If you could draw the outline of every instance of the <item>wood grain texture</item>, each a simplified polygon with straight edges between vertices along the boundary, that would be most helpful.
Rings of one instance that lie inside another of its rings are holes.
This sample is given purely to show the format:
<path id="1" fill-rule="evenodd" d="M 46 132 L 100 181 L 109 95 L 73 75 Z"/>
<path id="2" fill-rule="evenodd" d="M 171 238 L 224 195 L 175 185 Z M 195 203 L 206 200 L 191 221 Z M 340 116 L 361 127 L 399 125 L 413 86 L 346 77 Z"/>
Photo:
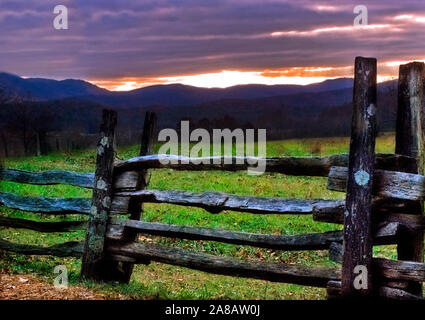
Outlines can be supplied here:
<path id="1" fill-rule="evenodd" d="M 377 286 L 379 287 L 375 290 L 375 294 L 381 298 L 387 299 L 398 300 L 422 300 L 422 298 L 418 296 L 410 294 L 410 293 L 402 289 L 385 286 L 381 284 Z M 341 299 L 341 281 L 332 280 L 328 282 L 327 289 L 326 287 L 328 299 L 334 300 Z"/>
<path id="2" fill-rule="evenodd" d="M 144 262 L 148 260 L 190 268 L 211 273 L 260 279 L 277 282 L 291 283 L 310 286 L 325 287 L 328 281 L 340 279 L 341 274 L 339 270 L 330 268 L 314 267 L 276 263 L 255 262 L 232 259 L 232 258 L 190 252 L 179 248 L 172 248 L 149 244 L 136 243 L 122 244 L 116 242 L 108 245 L 107 250 L 109 255 L 114 255 L 110 258 L 125 257 L 130 257 L 135 264 L 140 261 Z"/>
<path id="3" fill-rule="evenodd" d="M 168 168 L 176 170 L 192 170 L 196 171 L 207 170 L 219 170 L 230 171 L 245 170 L 249 167 L 248 160 L 252 159 L 248 157 L 219 157 L 197 158 L 189 158 L 181 156 L 171 155 L 151 155 L 147 156 L 141 156 L 122 161 L 115 162 L 117 172 L 136 170 L 140 170 L 148 168 Z M 348 154 L 338 154 L 324 157 L 277 157 L 265 159 L 266 163 L 266 172 L 273 172 L 298 176 L 327 176 L 332 166 L 348 166 Z M 406 156 L 390 154 L 376 154 L 376 163 L 377 167 L 385 170 L 392 170 L 409 165 L 415 160 Z M 218 164 L 214 163 L 217 160 Z M 259 158 L 252 158 L 255 160 Z M 232 164 L 225 164 L 228 162 Z M 123 185 L 122 182 L 119 186 Z"/>
<path id="4" fill-rule="evenodd" d="M 84 198 L 60 198 L 38 197 L 30 197 L 7 193 L 0 192 L 0 204 L 12 209 L 13 209 L 38 213 L 59 215 L 66 214 L 88 214 L 90 211 L 90 199 Z"/>
<path id="5" fill-rule="evenodd" d="M 97 147 L 97 156 L 95 178 L 91 207 L 90 211 L 82 262 L 81 274 L 83 278 L 97 280 L 106 280 L 112 272 L 108 272 L 108 265 L 104 260 L 104 247 L 107 224 L 112 202 L 113 192 L 113 166 L 115 154 L 115 133 L 117 122 L 117 115 L 116 111 L 108 110 L 103 110 L 103 118 L 100 131 L 100 138 Z"/>
<path id="6" fill-rule="evenodd" d="M 377 277 L 376 281 L 383 281 L 388 282 L 389 280 L 394 281 L 402 281 L 404 280 L 417 281 L 421 282 L 425 281 L 425 264 L 417 262 L 407 261 L 392 260 L 380 258 L 373 258 L 373 272 Z M 338 243 L 332 243 L 330 247 L 330 259 L 335 262 L 341 263 L 344 252 L 343 246 Z"/>
<path id="7" fill-rule="evenodd" d="M 217 192 L 209 192 L 197 193 L 185 191 L 167 190 L 143 190 L 134 192 L 125 192 L 117 193 L 116 196 L 124 198 L 132 198 L 151 203 L 165 203 L 186 206 L 200 207 L 211 213 L 219 213 L 224 210 L 229 210 L 261 214 L 311 214 L 315 212 L 336 212 L 341 213 L 344 209 L 344 202 L 336 200 L 325 200 L 319 199 L 305 200 L 278 198 L 272 198 L 245 196 L 240 196 Z"/>
<path id="8" fill-rule="evenodd" d="M 31 245 L 27 245 L 14 243 L 4 240 L 0 239 L 0 249 L 3 250 L 17 253 L 27 255 L 45 255 L 61 257 L 74 257 L 79 258 L 82 256 L 83 248 L 83 242 L 68 242 L 55 245 L 48 247 L 42 247 Z"/>
<path id="9" fill-rule="evenodd" d="M 20 170 L 4 168 L 0 168 L 0 180 L 13 182 L 25 184 L 42 185 L 54 185 L 61 184 L 74 186 L 92 189 L 94 181 L 94 173 L 78 173 L 69 171 L 55 170 L 39 172 L 35 172 Z"/>
<path id="10" fill-rule="evenodd" d="M 420 262 L 393 260 L 379 258 L 374 258 L 374 264 L 375 272 L 379 273 L 380 276 L 387 279 L 400 280 L 409 280 L 414 281 L 421 282 L 425 281 L 425 264 Z"/>
<path id="11" fill-rule="evenodd" d="M 424 160 L 423 149 L 424 145 L 423 118 L 424 90 L 423 86 L 424 74 L 424 63 L 420 62 L 412 62 L 412 63 L 401 65 L 399 69 L 398 94 L 398 104 L 396 130 L 396 154 L 409 156 L 417 159 L 417 165 L 420 171 L 423 171 L 423 164 Z"/>
<path id="12" fill-rule="evenodd" d="M 415 62 L 404 65 L 401 65 L 399 70 L 398 89 L 398 101 L 396 131 L 396 142 L 395 153 L 408 156 L 415 158 L 416 163 L 408 167 L 409 171 L 423 175 L 424 173 L 424 162 L 425 158 L 424 149 L 425 120 L 424 109 L 425 98 L 423 85 L 425 68 L 424 63 Z M 397 250 L 399 260 L 408 260 L 422 262 L 424 261 L 424 232 L 407 232 L 402 235 Z M 422 296 L 422 283 L 412 283 L 407 290 L 415 295 Z M 423 215 L 424 205 L 423 201 L 416 202 L 416 215 Z"/>
<path id="13" fill-rule="evenodd" d="M 327 249 L 332 250 L 332 245 L 342 243 L 342 231 L 333 231 L 321 233 L 301 234 L 288 236 L 248 233 L 217 229 L 165 224 L 122 219 L 112 218 L 108 225 L 107 237 L 112 240 L 120 240 L 124 229 L 125 228 L 131 229 L 138 233 L 193 240 L 202 240 L 215 241 L 234 244 L 247 245 L 278 250 L 322 250 Z M 400 226 L 397 222 L 380 223 L 374 232 L 374 244 L 379 245 L 396 243 Z"/>
<path id="14" fill-rule="evenodd" d="M 422 200 L 425 196 L 425 176 L 416 174 L 381 170 L 375 170 L 372 188 L 373 195 L 381 197 L 387 197 L 399 199 L 414 200 Z M 332 167 L 329 173 L 329 177 L 327 185 L 327 189 L 335 191 L 346 192 L 347 184 L 348 168 L 344 167 Z"/>
<path id="15" fill-rule="evenodd" d="M 425 217 L 419 215 L 399 213 L 384 213 L 373 219 L 376 221 L 380 221 L 395 222 L 400 224 L 402 233 L 408 232 L 411 233 L 417 233 L 425 230 Z"/>
<path id="16" fill-rule="evenodd" d="M 412 294 L 405 290 L 401 289 L 383 286 L 382 286 L 380 287 L 379 288 L 379 296 L 388 299 L 404 301 L 406 300 L 415 301 L 422 301 L 423 299 L 422 297 L 415 295 Z"/>
<path id="17" fill-rule="evenodd" d="M 333 231 L 321 233 L 301 234 L 288 236 L 248 233 L 217 229 L 165 224 L 124 219 L 111 218 L 108 227 L 107 237 L 112 240 L 120 240 L 124 229 L 125 228 L 131 229 L 138 233 L 193 240 L 204 240 L 221 242 L 280 250 L 321 250 L 328 249 L 331 243 L 337 242 L 342 243 L 342 231 Z M 399 223 L 389 223 L 381 224 L 374 233 L 374 243 L 381 244 L 395 243 L 397 235 L 399 231 Z"/>
<path id="18" fill-rule="evenodd" d="M 396 222 L 400 224 L 401 228 L 410 232 L 416 232 L 419 230 L 425 230 L 425 217 L 412 214 L 399 213 L 404 211 L 402 207 L 395 206 L 393 213 L 391 210 L 391 205 L 387 208 L 383 209 L 380 204 L 381 201 L 379 200 L 378 206 L 372 208 L 372 214 L 373 224 L 378 224 L 384 222 Z M 313 213 L 313 221 L 332 223 L 339 224 L 343 224 L 343 213 L 336 211 L 318 211 Z"/>
<path id="19" fill-rule="evenodd" d="M 217 213 L 226 210 L 263 214 L 271 213 L 276 214 L 314 214 L 318 217 L 322 217 L 326 215 L 333 217 L 342 216 L 344 208 L 344 202 L 339 200 L 307 200 L 234 196 L 229 194 L 211 192 L 201 193 L 194 193 L 182 191 L 172 191 L 146 190 L 146 193 L 142 192 L 134 194 L 136 198 L 140 196 L 144 202 L 167 203 L 205 208 L 208 212 Z M 0 204 L 12 209 L 39 213 L 59 215 L 62 214 L 88 214 L 90 211 L 91 200 L 86 198 L 59 198 L 37 197 L 26 197 L 8 193 L 0 193 Z M 133 193 L 121 193 L 115 196 L 112 202 L 110 211 L 111 215 L 116 214 L 128 214 L 130 195 L 133 196 Z M 220 206 L 220 200 L 227 199 L 226 206 Z M 123 197 L 122 194 L 128 194 Z"/>
<path id="20" fill-rule="evenodd" d="M 401 281 L 405 280 L 410 281 L 416 281 L 421 282 L 425 281 L 425 265 L 424 263 L 409 261 L 392 260 L 380 258 L 373 258 L 373 264 L 372 271 L 377 277 L 376 281 L 390 280 L 397 281 Z M 341 259 L 344 253 L 343 251 L 343 247 L 336 243 L 331 243 L 332 256 L 332 260 L 336 262 L 341 262 Z"/>
<path id="21" fill-rule="evenodd" d="M 233 244 L 246 245 L 257 247 L 279 250 L 319 250 L 328 249 L 331 242 L 342 242 L 342 232 L 336 231 L 321 233 L 304 234 L 289 236 L 260 234 L 230 231 L 226 230 L 175 225 L 139 221 L 127 219 L 120 219 L 114 218 L 109 221 L 107 237 L 111 239 L 120 240 L 124 228 L 130 229 L 137 233 L 193 240 L 201 240 L 216 241 Z"/>
<path id="22" fill-rule="evenodd" d="M 342 266 L 342 297 L 366 297 L 372 295 L 373 291 L 371 266 L 372 262 L 372 249 L 373 243 L 371 222 L 372 182 L 374 177 L 376 128 L 377 66 L 376 58 L 355 57 L 355 72 L 353 96 L 353 112 L 351 132 L 346 201 L 346 210 L 344 214 L 344 252 Z M 354 269 L 358 266 L 363 266 L 368 270 L 367 277 L 363 282 L 367 285 L 356 289 L 354 285 L 357 274 Z"/>
<path id="23" fill-rule="evenodd" d="M 59 170 L 53 170 L 37 172 L 5 168 L 0 168 L 0 180 L 26 184 L 43 185 L 50 185 L 63 184 L 92 189 L 94 182 L 94 173 L 81 173 Z M 348 166 L 348 154 L 339 154 L 337 155 L 322 157 L 287 157 L 271 158 L 270 162 L 279 163 L 283 166 L 288 165 L 279 171 L 271 171 L 274 172 L 281 172 L 286 174 L 303 175 L 308 175 L 310 171 L 316 176 L 327 176 L 332 166 Z M 377 154 L 376 159 L 376 167 L 382 169 L 396 171 L 400 168 L 409 168 L 416 164 L 416 160 L 411 157 L 401 155 L 385 154 Z M 114 188 L 118 191 L 134 190 L 138 175 L 138 171 L 129 171 L 117 174 L 114 181 Z M 132 164 L 137 167 L 146 168 L 149 163 L 153 163 L 157 168 L 162 166 L 154 161 L 155 155 L 150 158 L 143 157 L 139 166 Z M 126 164 L 119 161 L 117 167 L 123 166 L 125 170 Z M 248 166 L 240 166 L 239 170 L 244 170 Z M 307 164 L 304 174 L 303 169 L 304 164 Z M 219 170 L 221 168 L 213 167 Z M 185 170 L 182 166 L 181 170 Z M 135 159 L 128 159 L 133 161 Z"/>

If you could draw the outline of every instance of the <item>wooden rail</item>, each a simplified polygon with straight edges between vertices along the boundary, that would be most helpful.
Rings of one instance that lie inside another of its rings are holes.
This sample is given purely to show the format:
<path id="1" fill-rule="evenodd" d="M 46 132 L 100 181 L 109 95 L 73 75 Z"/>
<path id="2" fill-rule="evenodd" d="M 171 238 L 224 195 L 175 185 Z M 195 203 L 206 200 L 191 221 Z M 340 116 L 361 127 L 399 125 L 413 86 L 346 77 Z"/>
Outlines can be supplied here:
<path id="1" fill-rule="evenodd" d="M 344 202 L 336 200 L 324 200 L 320 199 L 314 200 L 307 200 L 245 196 L 240 196 L 217 192 L 213 192 L 195 193 L 186 191 L 166 190 L 142 190 L 140 191 L 116 193 L 116 197 L 122 198 L 120 202 L 125 202 L 124 198 L 138 199 L 144 202 L 157 203 L 165 203 L 185 206 L 200 207 L 211 213 L 219 213 L 225 210 L 229 210 L 259 214 L 312 214 L 316 212 L 322 211 L 338 213 L 342 213 L 344 209 Z"/>
<path id="2" fill-rule="evenodd" d="M 377 207 L 372 216 L 374 223 L 389 222 L 395 222 L 400 223 L 401 226 L 405 231 L 416 232 L 423 230 L 425 230 L 425 218 L 421 216 L 396 212 L 380 212 Z M 313 220 L 319 222 L 323 222 L 339 224 L 343 224 L 343 213 L 339 212 L 313 212 Z"/>
<path id="3" fill-rule="evenodd" d="M 62 184 L 92 189 L 94 182 L 94 173 L 81 173 L 59 170 L 55 170 L 36 172 L 5 168 L 0 168 L 0 180 L 13 182 L 17 183 L 39 185 L 53 185 Z M 281 168 L 277 171 L 270 171 L 283 173 L 289 175 L 295 175 L 328 176 L 331 167 L 336 166 L 346 167 L 348 164 L 348 154 L 339 154 L 323 157 L 279 157 L 267 159 L 268 163 L 272 163 L 279 164 Z M 159 163 L 159 158 L 176 159 L 175 157 L 166 155 L 152 155 L 150 156 L 143 156 L 130 159 L 124 162 L 120 161 L 116 162 L 116 166 L 120 170 L 126 170 L 132 167 L 138 170 L 144 168 L 167 168 L 183 170 L 240 170 L 247 169 L 248 165 L 236 165 L 235 169 L 231 169 L 232 166 L 222 168 L 218 165 L 204 165 L 208 169 L 203 169 L 196 167 L 193 163 L 206 158 L 177 158 L 186 161 L 190 164 L 168 165 Z M 415 159 L 408 156 L 389 154 L 376 154 L 376 167 L 385 170 L 397 170 L 397 168 L 409 168 L 415 163 Z M 119 175 L 114 182 L 115 189 L 128 188 L 129 184 L 138 176 L 137 172 L 129 175 Z M 236 163 L 236 157 L 230 157 L 233 164 Z M 307 163 L 309 170 L 302 170 Z M 210 157 L 210 162 L 218 158 Z M 245 162 L 249 158 L 243 158 Z M 131 163 L 127 165 L 127 161 Z"/>
<path id="4" fill-rule="evenodd" d="M 79 242 L 68 242 L 55 245 L 48 247 L 43 247 L 31 245 L 19 244 L 0 239 L 0 249 L 17 253 L 29 255 L 45 255 L 61 257 L 72 257 L 81 258 L 83 251 L 83 243 Z"/>
<path id="5" fill-rule="evenodd" d="M 21 196 L 16 194 L 0 192 L 0 204 L 9 208 L 23 211 L 53 215 L 81 214 L 88 215 L 90 211 L 91 202 L 89 198 L 63 198 L 41 197 L 37 197 Z M 111 214 L 128 214 L 129 197 L 116 197 L 111 204 Z"/>
<path id="6" fill-rule="evenodd" d="M 414 295 L 410 293 L 403 289 L 387 286 L 384 284 L 379 286 L 374 290 L 374 295 L 380 298 L 395 300 L 412 300 L 419 301 L 424 300 L 420 296 Z M 328 283 L 327 287 L 327 291 L 328 299 L 341 299 L 341 281 L 337 281 L 333 280 Z"/>
<path id="7" fill-rule="evenodd" d="M 233 244 L 244 245 L 279 250 L 291 251 L 294 250 L 321 250 L 328 249 L 332 242 L 342 242 L 342 232 L 340 231 L 294 235 L 287 236 L 250 233 L 208 228 L 186 226 L 147 222 L 125 219 L 119 219 L 113 218 L 109 220 L 107 237 L 112 240 L 121 240 L 124 229 L 130 229 L 138 233 L 193 240 L 202 240 L 215 241 Z M 399 224 L 395 222 L 379 224 L 374 232 L 375 244 L 383 244 L 394 243 L 399 230 Z"/>
<path id="8" fill-rule="evenodd" d="M 82 198 L 60 198 L 38 197 L 29 197 L 8 193 L 0 192 L 0 204 L 12 209 L 31 212 L 56 215 L 71 214 L 88 214 L 90 210 L 90 199 Z"/>
<path id="9" fill-rule="evenodd" d="M 13 182 L 25 184 L 44 185 L 52 185 L 61 184 L 93 189 L 94 173 L 78 173 L 69 171 L 55 170 L 40 172 L 32 172 L 28 171 L 4 168 L 0 168 L 0 180 Z"/>
<path id="10" fill-rule="evenodd" d="M 373 272 L 379 275 L 379 277 L 384 278 L 388 280 L 395 280 L 399 281 L 406 280 L 414 281 L 423 282 L 425 281 L 425 263 L 416 262 L 410 261 L 406 261 L 394 260 L 379 258 L 373 258 Z M 342 246 L 335 243 L 332 243 L 331 247 L 332 253 L 330 256 L 333 261 L 341 263 L 344 251 Z"/>
<path id="11" fill-rule="evenodd" d="M 417 174 L 379 170 L 375 170 L 375 174 L 373 178 L 373 193 L 375 196 L 386 197 L 410 200 L 422 200 L 425 196 L 425 176 Z M 345 192 L 347 187 L 347 183 L 348 169 L 345 167 L 332 167 L 330 171 L 327 187 L 329 190 Z"/>
<path id="12" fill-rule="evenodd" d="M 260 158 L 240 157 L 206 157 L 192 158 L 181 156 L 160 154 L 137 157 L 115 163 L 115 168 L 118 172 L 151 168 L 155 169 L 166 168 L 177 170 L 185 170 L 202 171 L 217 170 L 232 171 L 245 170 L 251 165 L 247 162 L 257 160 Z M 279 157 L 262 159 L 266 162 L 266 172 L 272 172 L 298 176 L 328 176 L 331 167 L 336 166 L 348 166 L 348 154 L 338 154 L 324 157 Z M 391 170 L 409 165 L 415 160 L 410 157 L 391 154 L 376 154 L 376 166 L 381 169 L 387 170 Z"/>
<path id="13" fill-rule="evenodd" d="M 220 257 L 208 254 L 193 253 L 182 249 L 159 246 L 159 245 L 136 243 L 121 244 L 118 242 L 112 244 L 107 247 L 107 251 L 110 259 L 116 259 L 121 260 L 126 256 L 128 261 L 135 263 L 150 261 L 155 261 L 173 265 L 177 265 L 211 273 L 259 279 L 277 282 L 284 282 L 311 286 L 326 287 L 328 281 L 341 278 L 340 271 L 336 269 L 316 267 L 311 267 L 278 263 L 255 262 L 238 260 L 226 257 Z"/>
<path id="14" fill-rule="evenodd" d="M 174 225 L 148 222 L 137 221 L 128 219 L 111 219 L 107 235 L 109 239 L 120 240 L 125 227 L 139 233 L 182 239 L 216 241 L 233 244 L 244 245 L 279 250 L 319 250 L 328 249 L 330 244 L 334 242 L 342 241 L 342 233 L 338 231 L 287 236 L 259 234 L 216 229 Z"/>

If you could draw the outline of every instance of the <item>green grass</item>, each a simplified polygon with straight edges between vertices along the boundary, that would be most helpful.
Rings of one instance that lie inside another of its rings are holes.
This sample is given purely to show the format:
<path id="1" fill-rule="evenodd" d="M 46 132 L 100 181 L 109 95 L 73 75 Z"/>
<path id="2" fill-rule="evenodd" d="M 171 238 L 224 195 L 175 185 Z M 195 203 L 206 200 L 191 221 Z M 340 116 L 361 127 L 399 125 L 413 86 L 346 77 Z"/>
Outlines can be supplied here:
<path id="1" fill-rule="evenodd" d="M 209 274 L 178 267 L 155 263 L 148 266 L 140 265 L 136 266 L 130 285 L 83 283 L 114 298 L 119 293 L 127 298 L 148 299 L 324 299 L 326 294 L 323 289 Z M 244 195 L 283 197 L 304 199 L 309 198 L 344 199 L 344 194 L 326 190 L 326 178 L 314 177 L 295 177 L 278 174 L 264 174 L 260 176 L 250 176 L 243 172 L 190 172 L 167 170 L 157 170 L 153 172 L 149 188 L 154 189 L 175 189 L 195 191 L 212 190 Z M 311 216 L 260 215 L 226 212 L 214 216 L 200 209 L 161 204 L 146 204 L 143 219 L 147 221 L 218 228 L 240 231 L 288 235 L 301 233 L 331 231 L 342 227 L 329 224 L 313 222 Z M 310 265 L 337 266 L 327 258 L 327 251 L 304 251 L 286 252 L 262 249 L 204 241 L 193 241 L 146 236 L 143 241 L 153 241 L 164 245 L 180 247 L 190 250 L 244 259 L 253 259 Z M 10 272 L 23 273 L 34 273 L 53 281 L 55 275 L 52 271 L 57 264 L 67 265 L 71 284 L 81 284 L 78 276 L 81 264 L 79 259 L 29 256 L 0 252 L 0 268 Z M 94 171 L 95 163 L 95 151 L 54 154 L 40 157 L 9 159 L 4 163 L 8 167 L 34 171 L 54 169 L 60 169 L 84 172 Z M 349 152 L 349 138 L 312 139 L 290 140 L 267 142 L 267 156 L 287 156 L 324 155 Z M 84 231 L 65 233 L 43 234 L 27 230 L 0 228 L 0 238 L 21 243 L 47 246 L 61 242 L 84 239 Z M 69 186 L 34 186 L 3 182 L 0 187 L 2 191 L 24 195 L 62 197 L 91 197 L 91 191 Z M 54 221 L 86 219 L 80 216 L 44 216 L 12 210 L 1 207 L 0 214 L 15 217 Z M 394 149 L 394 135 L 385 135 L 378 138 L 376 151 L 382 153 L 392 153 Z M 395 250 L 393 246 L 383 246 L 374 249 L 376 255 L 395 258 Z M 129 158 L 137 155 L 138 146 L 118 149 L 118 158 Z"/>

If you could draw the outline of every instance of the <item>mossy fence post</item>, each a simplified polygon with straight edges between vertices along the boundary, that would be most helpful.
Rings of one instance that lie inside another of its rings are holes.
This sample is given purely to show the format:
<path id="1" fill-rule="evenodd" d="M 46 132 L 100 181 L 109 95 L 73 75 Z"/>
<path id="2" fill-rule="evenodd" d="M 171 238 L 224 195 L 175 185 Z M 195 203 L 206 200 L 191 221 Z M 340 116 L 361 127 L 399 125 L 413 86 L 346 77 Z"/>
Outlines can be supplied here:
<path id="1" fill-rule="evenodd" d="M 113 174 L 115 151 L 115 140 L 117 121 L 117 112 L 110 110 L 103 110 L 103 118 L 100 131 L 100 138 L 97 147 L 97 157 L 91 208 L 89 216 L 89 220 L 87 229 L 82 262 L 81 276 L 86 279 L 101 280 L 107 280 L 111 272 L 108 262 L 105 261 L 104 256 L 105 239 L 109 214 L 111 206 L 113 194 Z"/>
<path id="2" fill-rule="evenodd" d="M 372 242 L 371 217 L 372 185 L 374 170 L 375 154 L 376 124 L 377 76 L 377 59 L 357 57 L 355 61 L 355 72 L 353 96 L 353 110 L 347 184 L 346 207 L 344 217 L 344 251 L 342 265 L 342 295 L 346 297 L 353 297 L 370 296 L 372 292 Z M 363 281 L 356 286 L 359 273 L 362 273 Z"/>

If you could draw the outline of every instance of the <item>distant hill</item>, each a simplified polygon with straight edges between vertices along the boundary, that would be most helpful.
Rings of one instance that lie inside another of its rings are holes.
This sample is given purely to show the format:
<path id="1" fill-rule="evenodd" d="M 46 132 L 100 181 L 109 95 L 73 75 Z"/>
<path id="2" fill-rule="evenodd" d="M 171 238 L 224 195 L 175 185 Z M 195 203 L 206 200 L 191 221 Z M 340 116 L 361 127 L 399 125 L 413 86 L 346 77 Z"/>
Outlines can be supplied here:
<path id="1" fill-rule="evenodd" d="M 22 78 L 18 76 L 7 73 L 0 73 L 0 88 L 17 94 L 23 97 L 30 95 L 32 99 L 39 100 L 50 100 L 91 95 L 97 95 L 108 94 L 107 90 L 98 87 L 86 81 L 69 79 L 60 81 L 47 79 L 35 78 Z"/>
<path id="2" fill-rule="evenodd" d="M 37 101 L 54 100 L 69 98 L 79 98 L 113 107 L 125 108 L 140 107 L 159 105 L 167 107 L 172 106 L 183 106 L 201 104 L 206 102 L 224 99 L 252 99 L 305 93 L 308 92 L 313 93 L 352 88 L 353 80 L 349 78 L 341 78 L 303 86 L 299 85 L 275 85 L 271 86 L 254 84 L 250 85 L 242 85 L 225 88 L 203 88 L 177 84 L 151 86 L 125 92 L 113 92 L 96 86 L 86 81 L 69 79 L 61 81 L 37 78 L 23 78 L 7 73 L 0 73 L 0 88 L 8 90 L 22 96 L 29 96 Z"/>
<path id="3" fill-rule="evenodd" d="M 50 150 L 61 144 L 72 145 L 74 137 L 80 134 L 93 134 L 98 133 L 102 110 L 106 107 L 117 110 L 119 119 L 118 124 L 119 138 L 126 143 L 138 143 L 145 112 L 149 110 L 158 113 L 158 128 L 178 128 L 181 119 L 190 119 L 191 129 L 204 128 L 208 130 L 224 128 L 267 128 L 268 139 L 278 139 L 331 136 L 348 136 L 350 132 L 352 105 L 352 79 L 342 78 L 304 86 L 292 85 L 267 86 L 263 85 L 246 85 L 227 88 L 200 88 L 178 84 L 152 86 L 126 92 L 113 92 L 103 89 L 81 80 L 69 80 L 27 79 L 0 72 L 0 88 L 15 92 L 25 97 L 28 93 L 33 100 L 0 105 L 0 137 L 11 137 L 23 145 L 24 135 L 31 145 L 36 145 L 34 135 L 36 131 L 40 137 L 51 131 L 60 138 L 50 143 Z M 378 114 L 379 128 L 384 131 L 393 130 L 395 125 L 397 95 L 396 80 L 378 84 Z M 74 144 L 86 147 L 85 137 Z"/>
<path id="4" fill-rule="evenodd" d="M 175 127 L 179 119 L 190 119 L 194 121 L 219 119 L 225 116 L 237 119 L 240 124 L 251 122 L 255 127 L 268 128 L 272 130 L 286 130 L 280 137 L 289 137 L 306 136 L 311 137 L 327 135 L 336 135 L 349 134 L 352 108 L 352 88 L 319 92 L 308 92 L 253 99 L 223 99 L 211 101 L 195 105 L 189 105 L 177 107 L 153 106 L 143 109 L 155 111 L 159 115 L 160 127 Z M 397 97 L 396 82 L 392 81 L 378 85 L 378 118 L 380 130 L 393 130 L 395 126 L 396 107 Z"/>

